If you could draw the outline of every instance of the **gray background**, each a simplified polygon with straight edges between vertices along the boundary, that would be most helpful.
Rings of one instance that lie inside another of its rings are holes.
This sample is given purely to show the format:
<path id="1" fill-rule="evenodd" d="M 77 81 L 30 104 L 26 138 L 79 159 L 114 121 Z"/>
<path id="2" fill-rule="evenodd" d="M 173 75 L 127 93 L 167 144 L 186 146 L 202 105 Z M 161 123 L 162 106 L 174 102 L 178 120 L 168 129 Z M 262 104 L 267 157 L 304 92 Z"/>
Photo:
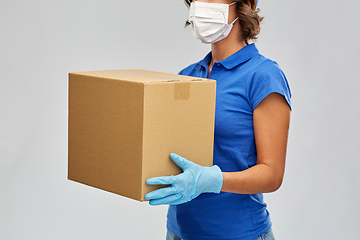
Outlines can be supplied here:
<path id="1" fill-rule="evenodd" d="M 201 44 L 192 34 L 191 29 L 182 29 L 188 11 L 181 0 L 140 0 L 134 1 L 96 0 L 0 0 L 0 7 L 0 225 L 0 239 L 47 239 L 164 239 L 166 207 L 154 207 L 76 183 L 67 180 L 67 72 L 76 71 L 136 68 L 174 73 L 193 62 L 200 60 L 209 50 L 209 46 Z M 263 54 L 277 61 L 286 73 L 293 92 L 293 109 L 288 151 L 286 174 L 282 188 L 274 193 L 265 195 L 274 224 L 273 228 L 278 240 L 360 239 L 357 232 L 360 225 L 359 189 L 360 185 L 358 147 L 360 130 L 358 125 L 359 109 L 358 102 L 359 82 L 358 71 L 360 47 L 359 21 L 360 1 L 318 0 L 314 1 L 260 0 L 261 15 L 266 16 L 257 45 Z"/>

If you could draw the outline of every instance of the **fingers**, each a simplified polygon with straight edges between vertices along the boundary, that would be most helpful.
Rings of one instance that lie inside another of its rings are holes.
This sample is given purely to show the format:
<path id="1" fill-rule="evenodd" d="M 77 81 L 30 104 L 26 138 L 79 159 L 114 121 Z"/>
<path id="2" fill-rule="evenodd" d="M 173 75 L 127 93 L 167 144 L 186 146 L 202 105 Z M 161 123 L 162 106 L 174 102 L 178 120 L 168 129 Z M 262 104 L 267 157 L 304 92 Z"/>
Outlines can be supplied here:
<path id="1" fill-rule="evenodd" d="M 189 167 L 192 163 L 192 162 L 174 153 L 171 153 L 170 156 L 171 160 L 176 164 L 182 169 L 184 170 Z"/>
<path id="2" fill-rule="evenodd" d="M 175 194 L 175 188 L 171 186 L 169 187 L 163 188 L 156 190 L 153 191 L 145 195 L 145 199 L 149 200 L 154 199 L 163 198 L 169 195 Z M 165 176 L 163 177 L 157 177 L 151 178 L 146 180 L 146 183 L 150 185 L 165 185 L 172 184 L 175 180 L 176 178 L 173 176 Z"/>
<path id="3" fill-rule="evenodd" d="M 146 183 L 150 185 L 170 185 L 172 186 L 159 189 L 151 192 L 145 195 L 145 199 L 150 201 L 150 205 L 176 204 L 180 204 L 190 200 L 185 200 L 184 195 L 184 187 L 186 190 L 187 174 L 183 173 L 176 176 L 169 176 L 157 177 L 151 178 L 146 180 Z M 172 153 L 171 152 L 170 157 L 172 161 L 185 171 L 188 168 L 194 163 L 176 154 Z M 179 185 L 176 188 L 175 185 Z"/>
<path id="4" fill-rule="evenodd" d="M 165 176 L 163 177 L 157 177 L 151 178 L 146 180 L 146 184 L 151 185 L 164 185 L 171 184 L 175 181 L 175 177 L 173 176 Z"/>
<path id="5" fill-rule="evenodd" d="M 166 197 L 158 199 L 157 199 L 152 200 L 148 203 L 153 206 L 160 205 L 174 204 L 178 204 L 182 203 L 180 202 L 178 197 L 175 193 L 174 195 L 170 195 Z"/>
<path id="6" fill-rule="evenodd" d="M 156 190 L 153 191 L 145 195 L 145 199 L 149 200 L 160 199 L 176 194 L 176 191 L 174 187 L 170 186 L 170 187 L 163 188 Z"/>

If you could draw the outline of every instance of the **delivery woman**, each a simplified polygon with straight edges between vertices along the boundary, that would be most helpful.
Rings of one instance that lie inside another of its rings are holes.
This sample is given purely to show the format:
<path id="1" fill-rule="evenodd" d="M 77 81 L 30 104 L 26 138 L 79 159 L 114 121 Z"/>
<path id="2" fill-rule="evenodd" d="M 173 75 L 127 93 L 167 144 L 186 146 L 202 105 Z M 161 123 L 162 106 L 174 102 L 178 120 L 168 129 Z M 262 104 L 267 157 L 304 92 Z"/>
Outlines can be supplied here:
<path id="1" fill-rule="evenodd" d="M 203 167 L 175 154 L 169 156 L 184 172 L 176 176 L 149 178 L 146 184 L 170 184 L 170 186 L 149 193 L 144 197 L 150 200 L 150 205 L 170 204 L 167 219 L 167 239 L 204 240 L 234 240 L 275 239 L 271 229 L 272 225 L 262 193 L 274 192 L 281 186 L 284 173 L 291 105 L 290 100 L 291 94 L 285 75 L 275 62 L 261 55 L 254 44 L 249 44 L 249 40 L 254 40 L 259 32 L 261 19 L 256 12 L 257 0 L 185 0 L 190 10 L 189 21 L 194 33 L 201 42 L 211 44 L 211 52 L 202 60 L 183 69 L 179 74 L 213 79 L 217 81 L 213 167 Z"/>

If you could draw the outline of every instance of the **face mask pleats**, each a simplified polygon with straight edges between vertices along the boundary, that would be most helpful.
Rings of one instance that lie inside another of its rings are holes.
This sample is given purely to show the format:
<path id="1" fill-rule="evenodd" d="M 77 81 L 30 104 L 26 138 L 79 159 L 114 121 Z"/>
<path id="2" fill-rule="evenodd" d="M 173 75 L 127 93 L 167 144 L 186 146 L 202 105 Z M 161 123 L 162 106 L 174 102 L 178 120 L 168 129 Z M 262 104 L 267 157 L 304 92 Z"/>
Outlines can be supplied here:
<path id="1" fill-rule="evenodd" d="M 230 4 L 210 3 L 196 1 L 191 4 L 189 14 L 189 22 L 191 23 L 193 31 L 195 35 L 201 42 L 209 44 L 214 43 L 223 39 L 227 37 L 230 32 L 232 28 L 233 24 L 228 24 L 229 6 L 235 3 Z"/>

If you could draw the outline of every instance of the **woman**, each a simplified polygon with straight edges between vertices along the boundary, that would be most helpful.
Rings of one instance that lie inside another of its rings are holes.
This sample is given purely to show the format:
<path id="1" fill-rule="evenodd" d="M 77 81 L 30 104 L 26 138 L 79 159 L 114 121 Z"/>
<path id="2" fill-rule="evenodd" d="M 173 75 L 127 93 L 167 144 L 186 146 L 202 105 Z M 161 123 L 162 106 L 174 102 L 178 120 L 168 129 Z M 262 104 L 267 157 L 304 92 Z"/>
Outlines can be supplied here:
<path id="1" fill-rule="evenodd" d="M 257 1 L 253 0 L 185 0 L 190 10 L 189 21 L 196 36 L 204 43 L 211 44 L 211 52 L 202 60 L 183 69 L 179 74 L 213 79 L 217 80 L 217 90 L 215 120 L 214 153 L 214 167 L 202 167 L 173 153 L 169 157 L 183 169 L 183 173 L 176 176 L 151 178 L 147 180 L 147 184 L 170 184 L 171 186 L 148 193 L 145 197 L 150 200 L 150 205 L 169 204 L 167 226 L 168 230 L 167 239 L 203 240 L 207 239 L 218 240 L 274 239 L 271 228 L 272 224 L 262 194 L 275 191 L 281 186 L 284 173 L 291 105 L 290 101 L 291 93 L 285 76 L 277 64 L 261 55 L 254 44 L 248 44 L 249 40 L 254 40 L 259 32 L 261 19 L 256 12 Z"/>

